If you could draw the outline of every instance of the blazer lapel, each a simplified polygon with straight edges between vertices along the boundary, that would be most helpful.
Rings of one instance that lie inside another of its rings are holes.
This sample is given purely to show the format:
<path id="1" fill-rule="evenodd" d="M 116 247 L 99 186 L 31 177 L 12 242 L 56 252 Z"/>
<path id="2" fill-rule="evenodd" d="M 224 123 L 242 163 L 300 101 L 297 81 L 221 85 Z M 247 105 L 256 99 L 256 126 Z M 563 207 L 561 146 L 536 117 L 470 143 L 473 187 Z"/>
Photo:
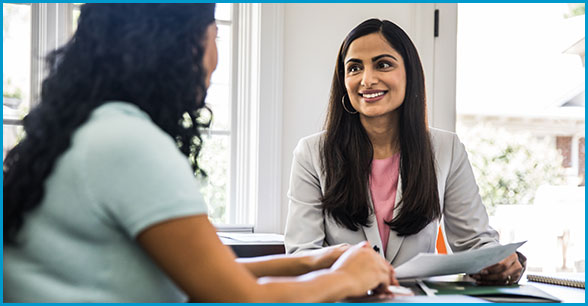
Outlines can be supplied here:
<path id="1" fill-rule="evenodd" d="M 377 246 L 377 250 L 380 255 L 384 256 L 383 243 L 382 243 L 374 213 L 369 216 L 368 222 L 369 226 L 362 226 L 363 231 L 365 236 L 367 240 L 375 250 Z M 368 192 L 369 200 L 369 204 L 373 210 L 374 208 L 371 195 L 371 192 Z"/>
<path id="2" fill-rule="evenodd" d="M 396 256 L 404 239 L 404 236 L 398 236 L 396 231 L 391 230 L 389 236 L 386 252 L 386 259 L 390 262 L 392 262 Z M 401 206 L 400 201 L 402 197 L 402 186 L 401 177 L 399 173 L 398 184 L 396 194 L 395 204 L 393 212 L 393 218 L 398 215 L 400 206 Z M 377 231 L 377 225 L 376 227 L 376 233 Z"/>

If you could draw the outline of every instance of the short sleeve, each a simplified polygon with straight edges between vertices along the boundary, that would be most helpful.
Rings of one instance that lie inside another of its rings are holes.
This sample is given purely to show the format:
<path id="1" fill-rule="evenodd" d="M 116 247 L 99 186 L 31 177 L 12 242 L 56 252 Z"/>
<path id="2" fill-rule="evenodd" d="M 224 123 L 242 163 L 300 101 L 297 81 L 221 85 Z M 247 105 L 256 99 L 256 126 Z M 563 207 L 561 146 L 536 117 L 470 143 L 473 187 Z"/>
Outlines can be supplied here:
<path id="1" fill-rule="evenodd" d="M 83 143 L 81 175 L 86 189 L 93 201 L 97 211 L 108 222 L 114 222 L 132 237 L 136 237 L 141 231 L 152 225 L 171 219 L 207 213 L 207 207 L 200 193 L 200 187 L 185 156 L 179 151 L 173 139 L 162 131 L 147 118 L 136 116 L 109 116 L 108 120 L 99 120 L 94 124 L 90 124 L 76 139 Z"/>

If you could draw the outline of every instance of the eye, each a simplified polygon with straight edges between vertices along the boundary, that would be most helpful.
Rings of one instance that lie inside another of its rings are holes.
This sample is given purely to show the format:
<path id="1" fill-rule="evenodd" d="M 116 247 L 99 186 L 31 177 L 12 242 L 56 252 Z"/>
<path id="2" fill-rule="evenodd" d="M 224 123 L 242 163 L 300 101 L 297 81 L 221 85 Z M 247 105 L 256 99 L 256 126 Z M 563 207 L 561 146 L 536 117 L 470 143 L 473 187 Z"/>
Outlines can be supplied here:
<path id="1" fill-rule="evenodd" d="M 392 63 L 391 63 L 387 61 L 381 61 L 377 63 L 377 68 L 380 69 L 388 69 L 393 67 Z"/>
<path id="2" fill-rule="evenodd" d="M 352 64 L 347 67 L 347 73 L 354 73 L 360 71 L 361 69 L 360 65 L 356 64 Z"/>

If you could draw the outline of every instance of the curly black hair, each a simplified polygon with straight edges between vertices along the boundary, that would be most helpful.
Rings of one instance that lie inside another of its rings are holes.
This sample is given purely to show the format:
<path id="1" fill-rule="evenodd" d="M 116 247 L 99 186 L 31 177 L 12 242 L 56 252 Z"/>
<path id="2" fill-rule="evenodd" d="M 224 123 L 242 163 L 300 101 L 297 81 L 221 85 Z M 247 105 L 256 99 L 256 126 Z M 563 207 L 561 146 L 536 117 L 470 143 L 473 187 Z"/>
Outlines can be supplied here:
<path id="1" fill-rule="evenodd" d="M 95 4 L 82 5 L 77 30 L 67 44 L 47 56 L 49 74 L 42 84 L 40 102 L 23 120 L 26 137 L 8 153 L 4 162 L 4 244 L 16 242 L 16 236 L 24 221 L 25 214 L 38 206 L 44 195 L 44 182 L 52 171 L 58 157 L 69 148 L 73 132 L 87 120 L 94 109 L 108 101 L 123 101 L 135 104 L 149 115 L 155 124 L 176 140 L 180 150 L 190 161 L 195 174 L 206 174 L 199 169 L 197 160 L 202 141 L 199 130 L 210 124 L 199 119 L 200 111 L 205 108 L 206 87 L 205 82 L 206 72 L 203 66 L 204 43 L 207 27 L 214 22 L 215 4 Z"/>

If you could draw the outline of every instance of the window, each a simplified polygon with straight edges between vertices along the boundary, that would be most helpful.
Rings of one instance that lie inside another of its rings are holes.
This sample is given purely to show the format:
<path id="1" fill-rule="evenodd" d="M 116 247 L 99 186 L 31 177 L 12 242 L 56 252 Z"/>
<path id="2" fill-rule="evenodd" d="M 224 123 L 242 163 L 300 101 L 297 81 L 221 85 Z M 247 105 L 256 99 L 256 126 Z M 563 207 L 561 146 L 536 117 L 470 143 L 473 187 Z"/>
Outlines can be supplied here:
<path id="1" fill-rule="evenodd" d="M 232 103 L 231 86 L 233 71 L 232 66 L 233 44 L 233 19 L 232 4 L 217 4 L 216 13 L 218 32 L 217 42 L 218 52 L 218 66 L 212 76 L 211 85 L 207 93 L 206 103 L 213 112 L 213 119 L 211 127 L 203 132 L 203 148 L 200 159 L 202 168 L 207 172 L 208 176 L 202 183 L 201 191 L 208 206 L 210 220 L 216 224 L 228 224 L 227 208 L 230 204 L 231 151 L 232 121 L 231 111 L 233 107 Z"/>
<path id="2" fill-rule="evenodd" d="M 529 240 L 520 250 L 529 255 L 528 270 L 542 272 L 568 271 L 584 272 L 585 258 L 584 250 L 585 216 L 584 200 L 585 168 L 584 164 L 585 96 L 584 38 L 585 34 L 584 4 L 458 4 L 456 130 L 468 151 L 483 200 L 490 214 L 491 224 L 501 233 L 501 243 Z"/>
<path id="3" fill-rule="evenodd" d="M 30 107 L 30 89 L 31 27 L 31 17 L 32 13 L 30 4 L 9 4 L 3 3 L 3 10 L 3 107 L 3 159 L 5 158 L 7 151 L 15 145 L 22 136 L 22 129 L 20 125 L 20 121 L 28 111 Z"/>
<path id="4" fill-rule="evenodd" d="M 3 160 L 8 152 L 23 136 L 22 121 L 32 106 L 36 103 L 41 82 L 44 76 L 44 56 L 50 51 L 55 49 L 66 41 L 72 33 L 72 4 L 41 3 L 25 4 L 5 4 L 3 6 L 4 23 L 3 28 L 3 64 L 4 68 L 3 81 Z"/>
<path id="5" fill-rule="evenodd" d="M 81 3 L 34 3 L 32 4 L 3 4 L 4 14 L 4 47 L 3 114 L 4 134 L 3 157 L 18 141 L 23 136 L 22 119 L 37 100 L 40 86 L 45 74 L 43 56 L 65 43 L 76 29 Z M 203 132 L 204 146 L 201 155 L 201 165 L 208 174 L 208 178 L 203 182 L 201 191 L 209 207 L 209 217 L 214 224 L 245 223 L 251 231 L 253 218 L 228 218 L 235 198 L 231 168 L 237 157 L 232 145 L 235 141 L 232 131 L 239 118 L 234 114 L 236 95 L 232 86 L 235 75 L 236 37 L 235 28 L 236 4 L 223 3 L 217 4 L 216 13 L 218 32 L 217 40 L 219 56 L 219 65 L 213 74 L 206 100 L 214 115 L 212 126 Z"/>

